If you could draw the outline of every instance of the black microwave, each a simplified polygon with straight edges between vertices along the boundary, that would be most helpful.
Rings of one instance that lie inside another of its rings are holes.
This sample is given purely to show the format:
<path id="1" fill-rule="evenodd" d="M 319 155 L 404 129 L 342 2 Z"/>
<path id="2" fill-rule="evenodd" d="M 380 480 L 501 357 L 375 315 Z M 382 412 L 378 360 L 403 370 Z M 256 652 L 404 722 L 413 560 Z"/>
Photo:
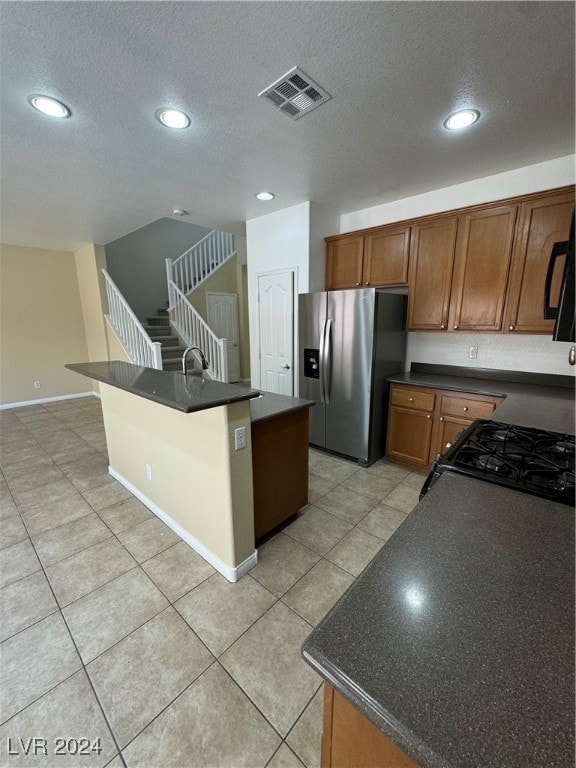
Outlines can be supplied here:
<path id="1" fill-rule="evenodd" d="M 575 342 L 575 252 L 574 237 L 575 223 L 573 214 L 571 225 L 569 240 L 555 243 L 552 249 L 545 282 L 544 315 L 545 319 L 555 319 L 555 326 L 552 340 L 559 341 Z M 557 259 L 565 255 L 565 260 L 558 306 L 551 306 L 550 302 L 551 286 Z"/>

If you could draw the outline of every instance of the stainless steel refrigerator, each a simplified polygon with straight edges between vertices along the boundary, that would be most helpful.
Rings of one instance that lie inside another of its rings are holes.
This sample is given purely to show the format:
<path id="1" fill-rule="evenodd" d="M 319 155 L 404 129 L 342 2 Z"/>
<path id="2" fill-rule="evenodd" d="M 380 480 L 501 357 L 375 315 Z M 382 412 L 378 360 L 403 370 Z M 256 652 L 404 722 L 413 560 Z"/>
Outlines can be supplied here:
<path id="1" fill-rule="evenodd" d="M 404 371 L 406 336 L 405 329 L 406 295 L 371 288 L 304 294 L 299 295 L 299 396 L 316 402 L 310 410 L 310 444 L 356 459 L 361 464 L 367 466 L 383 456 L 385 449 L 388 391 L 387 377 Z"/>

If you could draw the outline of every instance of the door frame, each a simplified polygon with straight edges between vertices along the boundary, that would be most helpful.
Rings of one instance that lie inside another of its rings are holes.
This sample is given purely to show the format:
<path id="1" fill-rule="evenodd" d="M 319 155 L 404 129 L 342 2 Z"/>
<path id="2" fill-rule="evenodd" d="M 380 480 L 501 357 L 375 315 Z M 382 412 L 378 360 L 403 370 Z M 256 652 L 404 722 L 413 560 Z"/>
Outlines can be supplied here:
<path id="1" fill-rule="evenodd" d="M 298 341 L 298 266 L 287 267 L 270 270 L 259 270 L 254 273 L 257 297 L 257 308 L 258 314 L 257 321 L 253 330 L 253 337 L 256 342 L 257 357 L 258 363 L 256 377 L 253 370 L 251 373 L 252 385 L 255 388 L 261 388 L 261 383 L 260 358 L 261 353 L 260 322 L 259 281 L 261 277 L 290 273 L 292 277 L 293 292 L 292 323 L 293 365 L 293 388 L 294 396 L 298 396 L 299 376 Z"/>

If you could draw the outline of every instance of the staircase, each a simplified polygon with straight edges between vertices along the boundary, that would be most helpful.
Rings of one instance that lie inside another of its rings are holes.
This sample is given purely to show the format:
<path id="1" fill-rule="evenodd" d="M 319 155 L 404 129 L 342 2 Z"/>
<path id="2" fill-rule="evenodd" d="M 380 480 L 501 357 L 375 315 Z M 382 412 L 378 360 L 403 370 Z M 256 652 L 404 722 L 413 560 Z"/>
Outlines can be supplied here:
<path id="1" fill-rule="evenodd" d="M 166 270 L 169 301 L 168 309 L 159 309 L 155 316 L 148 317 L 146 323 L 141 324 L 106 271 L 102 270 L 106 283 L 110 311 L 106 318 L 130 359 L 134 364 L 165 370 L 180 370 L 182 356 L 186 346 L 200 346 L 209 363 L 207 374 L 211 379 L 228 382 L 227 347 L 226 339 L 218 339 L 189 301 L 187 295 L 201 284 L 217 269 L 235 255 L 233 235 L 220 231 L 214 230 L 174 261 L 166 258 Z M 194 359 L 200 364 L 200 358 L 194 350 Z"/>
<path id="2" fill-rule="evenodd" d="M 146 322 L 143 326 L 146 331 L 152 340 L 161 344 L 161 348 L 162 370 L 181 370 L 181 361 L 185 348 L 181 343 L 180 340 L 173 331 L 170 321 L 167 309 L 159 309 L 156 316 L 148 317 Z"/>

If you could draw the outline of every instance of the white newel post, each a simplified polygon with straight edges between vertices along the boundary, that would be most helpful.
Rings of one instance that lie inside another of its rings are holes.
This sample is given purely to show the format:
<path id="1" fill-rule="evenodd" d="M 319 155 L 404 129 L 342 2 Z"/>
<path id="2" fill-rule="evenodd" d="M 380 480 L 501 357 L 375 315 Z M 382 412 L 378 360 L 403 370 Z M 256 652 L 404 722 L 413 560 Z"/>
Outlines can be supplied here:
<path id="1" fill-rule="evenodd" d="M 154 367 L 159 370 L 163 370 L 162 354 L 161 349 L 162 351 L 162 344 L 159 342 L 154 342 L 153 345 Z"/>
<path id="2" fill-rule="evenodd" d="M 166 273 L 167 283 L 169 290 L 169 306 L 173 305 L 172 304 L 170 293 L 170 284 L 172 281 L 172 259 L 166 257 L 165 261 L 166 267 Z"/>
<path id="3" fill-rule="evenodd" d="M 221 381 L 228 383 L 228 357 L 227 353 L 228 345 L 227 339 L 218 339 L 219 353 L 219 357 L 221 364 Z"/>

